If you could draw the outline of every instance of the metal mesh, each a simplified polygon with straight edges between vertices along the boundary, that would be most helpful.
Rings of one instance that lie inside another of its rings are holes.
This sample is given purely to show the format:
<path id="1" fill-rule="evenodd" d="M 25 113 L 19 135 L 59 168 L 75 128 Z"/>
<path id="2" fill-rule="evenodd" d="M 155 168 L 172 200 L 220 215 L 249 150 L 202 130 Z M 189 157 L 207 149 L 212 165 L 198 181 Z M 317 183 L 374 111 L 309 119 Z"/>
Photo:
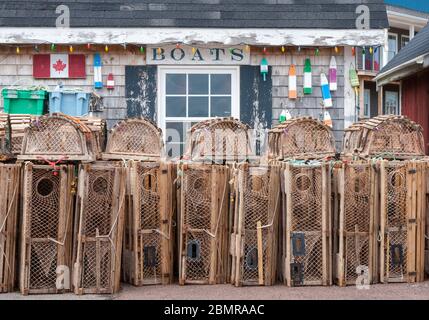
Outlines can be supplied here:
<path id="1" fill-rule="evenodd" d="M 207 159 L 219 160 L 228 159 L 241 159 L 246 158 L 252 154 L 250 144 L 249 127 L 237 120 L 232 118 L 217 118 L 199 122 L 190 129 L 187 141 L 186 156 L 192 160 Z"/>
<path id="2" fill-rule="evenodd" d="M 357 266 L 364 266 L 369 267 L 370 263 L 370 247 L 369 249 L 370 241 L 369 236 L 354 234 L 355 235 L 345 236 L 345 273 L 346 279 L 345 279 L 348 284 L 355 284 L 356 280 L 358 276 L 357 271 Z"/>
<path id="3" fill-rule="evenodd" d="M 211 246 L 212 240 L 211 236 L 204 232 L 197 232 L 189 231 L 186 235 L 186 247 L 188 248 L 192 243 L 196 243 L 200 250 L 198 257 L 192 259 L 188 254 L 186 257 L 186 263 L 185 267 L 186 273 L 186 279 L 189 281 L 206 281 L 208 280 L 211 267 L 210 259 L 211 257 Z"/>
<path id="4" fill-rule="evenodd" d="M 78 130 L 69 120 L 59 117 L 43 117 L 38 120 L 34 121 L 30 127 L 26 130 L 26 143 L 24 147 L 24 154 L 32 154 L 75 155 L 81 155 L 85 154 L 84 140 Z"/>
<path id="5" fill-rule="evenodd" d="M 335 155 L 335 141 L 331 129 L 316 119 L 308 118 L 297 118 L 289 120 L 270 130 L 269 135 L 269 154 L 270 158 L 280 159 L 295 158 L 323 158 Z"/>
<path id="6" fill-rule="evenodd" d="M 161 154 L 162 142 L 161 133 L 159 129 L 148 120 L 144 119 L 128 119 L 117 124 L 112 130 L 107 144 L 106 153 L 117 154 L 147 155 L 158 156 Z"/>

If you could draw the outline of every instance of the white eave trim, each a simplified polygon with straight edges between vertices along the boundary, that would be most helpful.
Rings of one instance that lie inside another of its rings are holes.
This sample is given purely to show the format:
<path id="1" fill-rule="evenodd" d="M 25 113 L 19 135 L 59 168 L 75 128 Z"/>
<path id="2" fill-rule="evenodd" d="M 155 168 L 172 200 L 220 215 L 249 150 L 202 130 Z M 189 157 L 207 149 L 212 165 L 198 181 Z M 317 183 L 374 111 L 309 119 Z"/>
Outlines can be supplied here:
<path id="1" fill-rule="evenodd" d="M 413 25 L 422 28 L 428 23 L 428 18 L 418 16 L 400 12 L 398 12 L 391 10 L 387 9 L 387 13 L 390 26 L 391 24 L 398 23 L 408 25 Z"/>
<path id="2" fill-rule="evenodd" d="M 382 73 L 379 73 L 373 80 L 377 82 L 377 86 L 380 86 L 385 84 L 391 81 L 390 79 L 394 74 L 399 72 L 407 67 L 414 66 L 412 65 L 418 64 L 416 65 L 421 64 L 423 69 L 425 60 L 429 55 L 429 53 L 425 53 L 425 54 L 419 56 L 402 64 Z M 407 76 L 404 73 L 403 77 Z M 400 79 L 395 79 L 398 80 Z"/>
<path id="3" fill-rule="evenodd" d="M 269 45 L 276 46 L 283 45 L 306 46 L 375 46 L 384 45 L 386 38 L 386 29 L 372 29 L 368 30 L 348 29 L 275 29 L 255 28 L 241 29 L 205 28 L 0 28 L 0 43 L 9 44 L 41 44 L 45 43 L 68 44 L 84 44 L 88 43 L 99 44 L 122 44 L 126 43 L 151 45 L 181 42 L 187 44 L 201 44 L 216 43 L 230 45 L 246 44 L 253 45 Z"/>

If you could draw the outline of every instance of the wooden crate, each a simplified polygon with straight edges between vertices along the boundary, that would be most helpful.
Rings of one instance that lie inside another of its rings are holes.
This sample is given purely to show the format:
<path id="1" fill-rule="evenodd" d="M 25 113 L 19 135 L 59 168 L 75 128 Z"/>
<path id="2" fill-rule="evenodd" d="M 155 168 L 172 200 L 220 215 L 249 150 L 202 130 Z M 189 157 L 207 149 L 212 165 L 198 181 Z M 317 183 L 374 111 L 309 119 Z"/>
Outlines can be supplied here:
<path id="1" fill-rule="evenodd" d="M 215 118 L 198 122 L 188 131 L 186 149 L 184 158 L 188 160 L 211 163 L 222 163 L 225 161 L 242 161 L 250 158 L 254 158 L 251 145 L 250 127 L 236 119 L 232 118 Z"/>
<path id="2" fill-rule="evenodd" d="M 118 122 L 111 130 L 108 139 L 105 153 L 103 153 L 102 158 L 106 160 L 120 160 L 124 159 L 146 161 L 159 161 L 163 154 L 163 143 L 162 132 L 151 120 L 144 118 L 133 118 Z"/>
<path id="3" fill-rule="evenodd" d="M 18 215 L 20 188 L 20 170 L 21 166 L 18 164 L 0 164 L 0 184 L 2 187 L 0 195 L 0 293 L 9 292 L 13 291 L 15 283 L 16 256 L 17 238 Z"/>
<path id="4" fill-rule="evenodd" d="M 75 240 L 73 280 L 75 294 L 102 293 L 112 294 L 120 290 L 120 276 L 122 244 L 125 213 L 125 203 L 126 173 L 125 168 L 121 162 L 96 162 L 91 164 L 81 164 L 79 171 L 78 196 L 76 201 Z"/>
<path id="5" fill-rule="evenodd" d="M 23 207 L 21 233 L 20 276 L 20 289 L 22 294 L 45 293 L 61 293 L 68 291 L 67 284 L 69 284 L 69 271 L 71 271 L 73 198 L 75 186 L 74 165 L 59 165 L 54 167 L 49 165 L 36 165 L 26 161 L 23 168 L 23 188 L 22 193 Z M 57 284 L 57 273 L 64 272 L 64 289 Z"/>
<path id="6" fill-rule="evenodd" d="M 228 226 L 229 166 L 202 164 L 190 164 L 186 163 L 180 165 L 178 175 L 180 175 L 180 204 L 179 243 L 179 284 L 210 284 L 225 283 L 228 277 Z"/>
<path id="7" fill-rule="evenodd" d="M 57 161 L 61 160 L 78 161 L 94 161 L 98 156 L 99 146 L 97 146 L 98 141 L 94 135 L 95 133 L 86 125 L 78 119 L 62 114 L 52 114 L 43 116 L 32 121 L 26 129 L 22 145 L 22 153 L 18 155 L 18 159 L 23 160 L 28 160 Z"/>
<path id="8" fill-rule="evenodd" d="M 419 282 L 424 280 L 424 254 L 426 202 L 426 172 L 427 162 L 411 160 L 412 161 L 380 161 L 380 235 L 381 239 L 380 250 L 380 279 L 382 283 L 393 282 Z"/>
<path id="9" fill-rule="evenodd" d="M 276 279 L 278 240 L 278 225 L 281 208 L 280 203 L 280 164 L 273 164 L 266 166 L 243 164 L 238 167 L 236 187 L 237 203 L 234 219 L 234 233 L 232 234 L 230 248 L 233 258 L 231 277 L 232 281 L 236 286 L 247 285 L 273 285 Z"/>
<path id="10" fill-rule="evenodd" d="M 321 159 L 335 156 L 335 140 L 331 128 L 327 126 L 319 120 L 309 117 L 300 117 L 288 120 L 270 130 L 268 136 L 268 158 L 277 160 L 298 159 Z"/>
<path id="11" fill-rule="evenodd" d="M 334 231 L 334 273 L 336 282 L 339 286 L 354 285 L 365 285 L 376 282 L 378 277 L 377 268 L 378 245 L 376 227 L 378 211 L 378 179 L 377 171 L 370 161 L 355 161 L 342 163 L 334 168 Z M 363 283 L 359 282 L 364 279 Z"/>
<path id="12" fill-rule="evenodd" d="M 331 196 L 331 181 L 330 164 L 326 162 L 315 162 L 307 163 L 287 162 L 283 164 L 285 202 L 284 227 L 284 244 L 283 249 L 284 261 L 284 273 L 283 277 L 288 286 L 311 285 L 332 285 L 332 237 Z"/>
<path id="13" fill-rule="evenodd" d="M 361 158 L 380 157 L 387 159 L 412 159 L 424 157 L 425 151 L 423 133 L 422 127 L 404 116 L 394 115 L 380 115 L 373 118 L 355 123 L 344 131 L 343 148 L 342 156 L 348 158 L 353 158 L 357 157 Z"/>
<path id="14" fill-rule="evenodd" d="M 173 277 L 173 243 L 174 239 L 173 226 L 174 202 L 176 187 L 174 183 L 176 172 L 176 164 L 163 162 L 137 162 L 132 161 L 128 164 L 127 181 L 129 192 L 125 229 L 123 263 L 123 273 L 125 281 L 137 286 L 156 284 L 170 284 Z"/>

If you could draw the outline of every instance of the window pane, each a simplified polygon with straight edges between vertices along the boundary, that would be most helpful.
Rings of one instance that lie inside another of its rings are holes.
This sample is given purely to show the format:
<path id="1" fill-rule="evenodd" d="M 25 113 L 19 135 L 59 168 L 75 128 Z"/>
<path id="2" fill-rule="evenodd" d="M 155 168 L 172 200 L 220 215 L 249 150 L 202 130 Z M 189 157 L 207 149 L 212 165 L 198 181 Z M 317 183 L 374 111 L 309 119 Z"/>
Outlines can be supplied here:
<path id="1" fill-rule="evenodd" d="M 167 74 L 166 77 L 166 93 L 169 94 L 186 94 L 186 74 Z"/>
<path id="2" fill-rule="evenodd" d="M 231 97 L 211 97 L 211 116 L 214 117 L 218 116 L 219 117 L 227 117 L 231 115 Z"/>
<path id="3" fill-rule="evenodd" d="M 211 77 L 211 94 L 231 94 L 231 75 L 229 74 L 212 74 Z"/>
<path id="4" fill-rule="evenodd" d="M 186 97 L 166 97 L 166 116 L 169 117 L 186 117 Z"/>
<path id="5" fill-rule="evenodd" d="M 182 122 L 167 122 L 166 125 L 166 141 L 169 142 L 176 142 L 176 143 L 185 141 L 184 140 L 185 133 L 184 131 L 184 127 Z"/>
<path id="6" fill-rule="evenodd" d="M 188 94 L 208 94 L 208 74 L 189 74 L 188 78 L 189 80 L 189 87 Z"/>
<path id="7" fill-rule="evenodd" d="M 189 97 L 188 108 L 188 116 L 191 117 L 207 117 L 208 115 L 208 97 Z"/>
<path id="8" fill-rule="evenodd" d="M 167 141 L 166 146 L 166 153 L 169 158 L 176 158 L 181 156 L 184 152 L 184 144 L 182 143 L 168 143 Z"/>

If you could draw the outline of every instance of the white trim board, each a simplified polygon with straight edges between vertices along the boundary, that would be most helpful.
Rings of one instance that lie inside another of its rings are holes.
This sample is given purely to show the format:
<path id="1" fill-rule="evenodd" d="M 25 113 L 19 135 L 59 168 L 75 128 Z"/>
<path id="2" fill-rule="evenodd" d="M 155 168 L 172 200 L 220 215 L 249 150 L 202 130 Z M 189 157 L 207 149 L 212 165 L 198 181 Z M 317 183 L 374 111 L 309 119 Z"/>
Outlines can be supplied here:
<path id="1" fill-rule="evenodd" d="M 278 46 L 282 45 L 309 46 L 377 46 L 385 43 L 385 29 L 371 29 L 367 30 L 349 29 L 286 29 L 252 28 L 247 29 L 199 28 L 0 28 L 0 43 L 9 44 L 41 44 L 46 43 L 69 44 L 84 44 L 88 43 L 99 44 L 143 44 L 147 45 L 175 43 L 179 42 L 187 44 L 200 44 L 219 43 L 230 45 L 248 44 L 253 45 L 269 45 Z"/>

